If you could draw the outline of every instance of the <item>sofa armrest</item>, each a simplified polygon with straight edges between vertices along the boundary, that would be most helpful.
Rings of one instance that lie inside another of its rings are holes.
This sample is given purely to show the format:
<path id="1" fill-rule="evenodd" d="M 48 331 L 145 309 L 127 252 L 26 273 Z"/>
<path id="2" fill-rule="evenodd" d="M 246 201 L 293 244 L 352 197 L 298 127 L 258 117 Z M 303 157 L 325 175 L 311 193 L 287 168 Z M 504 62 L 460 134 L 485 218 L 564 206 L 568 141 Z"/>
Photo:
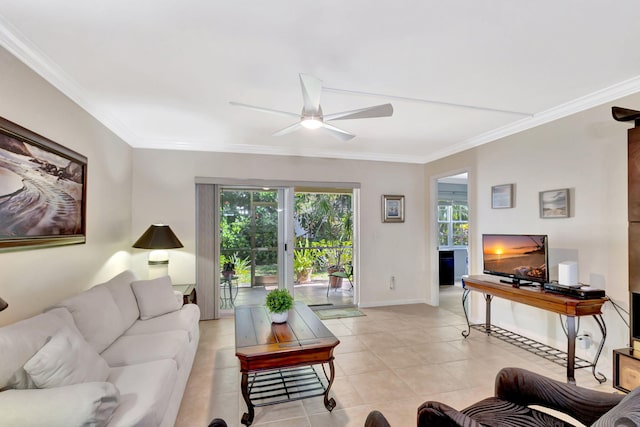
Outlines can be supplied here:
<path id="1" fill-rule="evenodd" d="M 179 305 L 181 308 L 184 304 L 184 296 L 182 292 L 175 290 L 173 291 L 174 295 L 179 304 Z"/>
<path id="2" fill-rule="evenodd" d="M 417 427 L 456 427 L 460 426 L 471 427 L 482 427 L 482 425 L 461 412 L 449 406 L 439 402 L 433 401 L 426 401 L 418 408 L 417 415 Z"/>
<path id="3" fill-rule="evenodd" d="M 586 425 L 591 425 L 605 413 L 618 404 L 625 396 L 592 390 L 565 383 L 519 368 L 504 368 L 496 375 L 495 396 L 524 406 L 533 405 L 538 405 L 557 410 L 570 415 Z"/>

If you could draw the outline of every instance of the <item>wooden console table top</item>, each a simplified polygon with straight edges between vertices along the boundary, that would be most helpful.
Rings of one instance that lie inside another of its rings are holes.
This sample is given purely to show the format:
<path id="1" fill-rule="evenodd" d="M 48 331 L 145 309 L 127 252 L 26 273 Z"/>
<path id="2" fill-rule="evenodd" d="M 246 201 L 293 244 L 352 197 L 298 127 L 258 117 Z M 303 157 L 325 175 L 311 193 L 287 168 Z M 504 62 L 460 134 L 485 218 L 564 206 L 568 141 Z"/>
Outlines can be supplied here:
<path id="1" fill-rule="evenodd" d="M 552 292 L 546 291 L 540 287 L 525 287 L 515 288 L 508 284 L 494 282 L 489 280 L 484 276 L 479 275 L 477 276 L 470 276 L 464 279 L 465 287 L 490 295 L 539 308 L 549 311 L 569 316 L 585 316 L 602 314 L 601 310 L 602 306 L 608 299 L 607 297 L 591 299 L 581 299 Z"/>

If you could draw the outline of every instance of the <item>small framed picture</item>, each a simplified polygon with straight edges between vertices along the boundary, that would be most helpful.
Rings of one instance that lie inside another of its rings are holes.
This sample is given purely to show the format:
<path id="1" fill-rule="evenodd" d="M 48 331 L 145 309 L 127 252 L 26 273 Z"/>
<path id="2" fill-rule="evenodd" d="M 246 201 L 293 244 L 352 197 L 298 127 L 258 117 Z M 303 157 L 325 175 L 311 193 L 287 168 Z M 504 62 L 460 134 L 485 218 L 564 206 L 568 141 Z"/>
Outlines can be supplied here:
<path id="1" fill-rule="evenodd" d="M 539 193 L 540 215 L 541 218 L 565 218 L 569 217 L 569 189 L 558 189 L 556 190 L 552 190 L 542 191 Z"/>
<path id="2" fill-rule="evenodd" d="M 383 195 L 382 200 L 382 218 L 383 222 L 404 222 L 404 195 Z"/>
<path id="3" fill-rule="evenodd" d="M 513 208 L 513 194 L 514 184 L 504 184 L 502 185 L 492 186 L 491 190 L 492 202 L 492 208 L 494 209 Z"/>

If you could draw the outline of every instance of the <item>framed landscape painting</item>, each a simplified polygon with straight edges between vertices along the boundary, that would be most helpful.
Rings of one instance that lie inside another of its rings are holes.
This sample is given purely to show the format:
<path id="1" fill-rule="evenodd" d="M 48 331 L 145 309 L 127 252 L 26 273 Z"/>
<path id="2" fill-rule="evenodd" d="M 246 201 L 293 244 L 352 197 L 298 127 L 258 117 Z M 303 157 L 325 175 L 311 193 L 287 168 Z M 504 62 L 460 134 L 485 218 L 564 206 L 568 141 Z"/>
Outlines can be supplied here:
<path id="1" fill-rule="evenodd" d="M 556 190 L 550 190 L 539 192 L 540 214 L 541 218 L 569 218 L 569 189 L 558 189 Z"/>
<path id="2" fill-rule="evenodd" d="M 26 249 L 30 247 L 38 247 L 86 243 L 86 192 L 87 158 L 48 139 L 3 118 L 0 118 L 0 250 Z"/>

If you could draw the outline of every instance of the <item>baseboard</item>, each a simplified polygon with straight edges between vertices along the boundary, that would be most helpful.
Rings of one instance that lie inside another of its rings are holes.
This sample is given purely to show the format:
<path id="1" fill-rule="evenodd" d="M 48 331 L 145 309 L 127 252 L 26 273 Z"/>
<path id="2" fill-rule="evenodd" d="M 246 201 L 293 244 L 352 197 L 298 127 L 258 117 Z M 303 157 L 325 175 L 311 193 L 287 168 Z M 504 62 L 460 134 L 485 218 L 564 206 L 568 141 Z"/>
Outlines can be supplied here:
<path id="1" fill-rule="evenodd" d="M 361 302 L 357 305 L 362 308 L 372 308 L 386 306 L 402 305 L 415 304 L 429 304 L 426 299 L 417 299 L 413 300 L 390 300 L 371 302 Z"/>

